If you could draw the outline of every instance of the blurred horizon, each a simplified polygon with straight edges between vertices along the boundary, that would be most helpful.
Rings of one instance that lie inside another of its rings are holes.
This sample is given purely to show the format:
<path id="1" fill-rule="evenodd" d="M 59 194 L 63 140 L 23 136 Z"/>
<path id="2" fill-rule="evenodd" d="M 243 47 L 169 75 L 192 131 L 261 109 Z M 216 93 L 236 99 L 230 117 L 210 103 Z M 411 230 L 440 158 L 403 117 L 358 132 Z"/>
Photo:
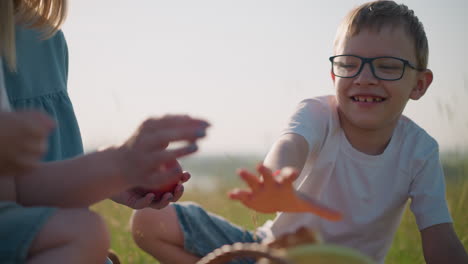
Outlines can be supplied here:
<path id="1" fill-rule="evenodd" d="M 225 155 L 252 154 L 264 156 L 279 134 L 298 103 L 305 98 L 333 93 L 328 57 L 332 54 L 332 45 L 336 29 L 344 16 L 352 7 L 367 1 L 355 0 L 324 1 L 317 5 L 314 1 L 300 0 L 200 0 L 196 1 L 184 0 L 163 1 L 147 0 L 134 1 L 118 0 L 82 0 L 70 2 L 69 15 L 63 29 L 69 48 L 69 90 L 81 129 L 86 151 L 90 151 L 104 145 L 119 144 L 133 133 L 141 121 L 150 116 L 160 116 L 166 113 L 182 113 L 204 118 L 212 123 L 207 138 L 201 141 L 199 155 L 221 154 Z M 404 113 L 424 129 L 439 142 L 441 152 L 468 152 L 468 105 L 464 102 L 468 95 L 468 70 L 465 63 L 468 59 L 468 34 L 465 28 L 468 23 L 468 0 L 435 1 L 406 0 L 401 2 L 413 9 L 424 25 L 429 41 L 429 67 L 434 73 L 434 81 L 422 100 L 409 102 Z"/>

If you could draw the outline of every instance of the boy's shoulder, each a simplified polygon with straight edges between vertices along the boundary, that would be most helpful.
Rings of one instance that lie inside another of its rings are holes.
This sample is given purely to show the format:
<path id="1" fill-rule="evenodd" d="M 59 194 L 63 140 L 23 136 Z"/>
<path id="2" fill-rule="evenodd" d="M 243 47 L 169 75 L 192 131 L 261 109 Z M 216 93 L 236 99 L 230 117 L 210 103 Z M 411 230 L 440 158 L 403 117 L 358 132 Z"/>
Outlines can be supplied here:
<path id="1" fill-rule="evenodd" d="M 298 105 L 298 109 L 305 108 L 315 113 L 331 113 L 335 108 L 337 104 L 336 101 L 336 97 L 332 95 L 322 95 L 324 96 L 319 96 L 308 98 L 301 100 Z"/>
<path id="2" fill-rule="evenodd" d="M 336 97 L 333 95 L 320 95 L 322 96 L 317 96 L 303 99 L 300 103 L 303 104 L 311 104 L 319 106 L 326 107 L 335 106 L 336 104 Z"/>
<path id="3" fill-rule="evenodd" d="M 395 131 L 394 136 L 398 139 L 399 143 L 400 151 L 405 152 L 410 152 L 414 158 L 423 158 L 435 152 L 438 152 L 439 146 L 437 141 L 425 130 L 412 120 L 406 116 L 402 115 L 399 121 Z"/>

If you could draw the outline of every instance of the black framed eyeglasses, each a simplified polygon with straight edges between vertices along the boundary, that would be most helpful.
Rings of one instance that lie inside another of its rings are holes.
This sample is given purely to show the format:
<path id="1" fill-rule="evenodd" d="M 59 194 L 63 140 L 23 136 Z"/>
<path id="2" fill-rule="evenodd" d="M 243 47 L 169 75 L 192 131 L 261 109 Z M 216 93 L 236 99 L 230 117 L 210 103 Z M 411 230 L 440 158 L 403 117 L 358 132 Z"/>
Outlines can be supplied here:
<path id="1" fill-rule="evenodd" d="M 424 71 L 425 69 L 418 68 L 405 59 L 395 57 L 387 56 L 368 58 L 362 57 L 355 55 L 337 55 L 329 58 L 332 64 L 332 72 L 335 76 L 343 78 L 352 78 L 360 74 L 366 63 L 369 63 L 371 71 L 374 77 L 381 80 L 390 81 L 396 81 L 401 79 L 404 74 L 406 66 L 418 71 Z"/>

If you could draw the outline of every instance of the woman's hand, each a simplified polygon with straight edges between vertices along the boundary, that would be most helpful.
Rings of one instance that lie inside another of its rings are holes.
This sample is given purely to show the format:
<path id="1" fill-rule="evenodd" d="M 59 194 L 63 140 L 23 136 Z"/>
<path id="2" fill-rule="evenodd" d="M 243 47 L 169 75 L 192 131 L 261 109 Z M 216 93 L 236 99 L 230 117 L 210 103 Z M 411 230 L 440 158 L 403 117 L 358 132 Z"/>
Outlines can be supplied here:
<path id="1" fill-rule="evenodd" d="M 292 185 L 294 181 L 298 176 L 297 171 L 291 168 L 285 168 L 274 174 L 264 165 L 261 164 L 257 166 L 257 171 L 262 177 L 260 178 L 256 175 L 244 169 L 238 171 L 239 176 L 246 182 L 250 189 L 245 190 L 235 189 L 228 194 L 231 199 L 238 200 L 248 207 L 256 211 L 263 213 L 288 212 L 301 213 L 309 212 L 332 221 L 337 221 L 341 219 L 341 213 L 331 209 L 308 197 L 296 191 Z"/>
<path id="2" fill-rule="evenodd" d="M 147 207 L 152 207 L 158 209 L 162 208 L 179 199 L 183 192 L 183 188 L 182 183 L 186 181 L 190 178 L 190 174 L 183 171 L 177 159 L 184 156 L 189 155 L 197 151 L 198 147 L 196 141 L 202 138 L 206 135 L 206 130 L 209 125 L 207 122 L 200 119 L 195 119 L 185 115 L 168 115 L 161 118 L 152 118 L 145 121 L 134 134 L 131 138 L 126 141 L 122 146 L 118 148 L 119 155 L 118 164 L 120 173 L 124 180 L 133 187 L 111 198 L 115 201 L 135 209 L 139 209 Z M 177 147 L 170 148 L 170 143 L 174 142 L 185 142 Z"/>
<path id="3" fill-rule="evenodd" d="M 42 156 L 47 151 L 47 139 L 55 124 L 53 120 L 45 114 L 39 112 L 27 111 L 23 112 L 0 112 L 0 174 L 7 174 L 27 171 L 37 166 Z"/>
<path id="4" fill-rule="evenodd" d="M 192 177 L 189 172 L 183 171 L 180 176 L 181 181 L 175 187 L 172 192 L 168 192 L 160 193 L 157 198 L 153 192 L 148 191 L 149 189 L 138 187 L 132 188 L 114 196 L 110 198 L 116 202 L 127 206 L 134 209 L 142 209 L 148 207 L 156 209 L 161 209 L 167 206 L 171 202 L 175 202 L 180 199 L 184 191 L 184 186 L 182 185 Z M 170 166 L 178 166 L 182 172 L 182 170 L 179 163 L 176 160 L 175 163 L 170 164 Z"/>
<path id="5" fill-rule="evenodd" d="M 209 125 L 207 122 L 187 116 L 172 115 L 161 118 L 154 118 L 146 120 L 129 140 L 117 149 L 120 154 L 116 165 L 119 167 L 119 172 L 126 182 L 134 187 L 150 188 L 152 189 L 176 183 L 182 180 L 182 169 L 178 166 L 167 166 L 167 164 L 176 164 L 178 158 L 192 154 L 198 150 L 196 141 L 202 138 L 206 135 L 206 130 Z M 169 144 L 174 142 L 186 142 L 182 145 L 174 148 L 168 148 Z"/>

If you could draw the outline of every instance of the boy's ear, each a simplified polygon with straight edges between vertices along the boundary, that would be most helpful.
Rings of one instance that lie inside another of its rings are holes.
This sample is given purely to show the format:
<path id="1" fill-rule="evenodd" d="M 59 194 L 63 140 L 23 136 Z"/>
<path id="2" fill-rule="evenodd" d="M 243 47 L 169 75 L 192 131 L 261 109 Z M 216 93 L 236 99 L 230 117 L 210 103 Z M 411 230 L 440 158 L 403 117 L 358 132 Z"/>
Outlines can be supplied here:
<path id="1" fill-rule="evenodd" d="M 335 76 L 331 70 L 330 73 L 333 83 L 335 82 Z"/>
<path id="2" fill-rule="evenodd" d="M 431 70 L 427 69 L 423 72 L 419 73 L 416 85 L 411 92 L 410 97 L 410 99 L 415 100 L 417 100 L 421 98 L 426 92 L 433 80 L 433 74 Z"/>

